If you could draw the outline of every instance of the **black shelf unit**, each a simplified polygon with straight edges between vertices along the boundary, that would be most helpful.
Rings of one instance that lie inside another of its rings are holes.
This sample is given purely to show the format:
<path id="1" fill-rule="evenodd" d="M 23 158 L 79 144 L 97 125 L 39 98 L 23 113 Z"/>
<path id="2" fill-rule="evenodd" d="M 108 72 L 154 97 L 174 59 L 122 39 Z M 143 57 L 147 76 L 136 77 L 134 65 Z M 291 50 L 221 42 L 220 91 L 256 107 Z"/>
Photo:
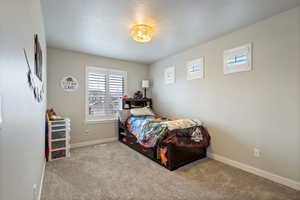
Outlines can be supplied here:
<path id="1" fill-rule="evenodd" d="M 152 99 L 150 98 L 145 98 L 137 99 L 131 98 L 127 98 L 122 100 L 122 108 L 126 110 L 126 109 L 139 108 L 148 107 L 152 108 Z"/>

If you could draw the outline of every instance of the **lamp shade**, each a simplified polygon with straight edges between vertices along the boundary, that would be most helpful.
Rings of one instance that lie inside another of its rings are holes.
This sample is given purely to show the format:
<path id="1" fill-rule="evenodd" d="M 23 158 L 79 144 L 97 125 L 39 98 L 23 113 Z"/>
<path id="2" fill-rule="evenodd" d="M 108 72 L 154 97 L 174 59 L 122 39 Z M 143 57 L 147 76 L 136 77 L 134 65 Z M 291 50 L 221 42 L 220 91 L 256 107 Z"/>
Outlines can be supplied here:
<path id="1" fill-rule="evenodd" d="M 142 88 L 149 88 L 149 80 L 142 80 Z"/>

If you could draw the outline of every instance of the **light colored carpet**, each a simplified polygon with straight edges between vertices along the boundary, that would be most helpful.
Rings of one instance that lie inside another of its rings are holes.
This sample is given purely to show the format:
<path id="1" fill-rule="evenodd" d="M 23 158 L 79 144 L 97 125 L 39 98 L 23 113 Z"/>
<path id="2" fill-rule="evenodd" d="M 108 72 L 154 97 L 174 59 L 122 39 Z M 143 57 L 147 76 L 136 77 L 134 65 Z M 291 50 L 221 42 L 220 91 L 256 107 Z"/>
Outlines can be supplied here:
<path id="1" fill-rule="evenodd" d="M 171 172 L 119 142 L 109 144 L 86 147 L 73 150 L 70 158 L 47 163 L 42 196 L 42 200 L 152 200 L 240 200 L 284 200 L 288 199 L 295 200 L 300 200 L 300 192 L 278 184 L 210 159 L 204 159 L 200 160 Z"/>

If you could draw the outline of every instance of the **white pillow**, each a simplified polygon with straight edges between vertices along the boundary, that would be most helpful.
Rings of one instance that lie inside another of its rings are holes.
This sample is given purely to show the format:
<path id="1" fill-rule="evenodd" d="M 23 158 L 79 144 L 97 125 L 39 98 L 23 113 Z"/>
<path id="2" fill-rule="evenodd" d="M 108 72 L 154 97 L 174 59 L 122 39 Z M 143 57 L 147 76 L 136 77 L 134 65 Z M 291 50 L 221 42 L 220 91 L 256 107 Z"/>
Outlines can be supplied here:
<path id="1" fill-rule="evenodd" d="M 132 115 L 136 116 L 149 115 L 153 116 L 155 115 L 151 110 L 150 108 L 145 107 L 143 108 L 139 108 L 131 109 L 130 111 Z"/>

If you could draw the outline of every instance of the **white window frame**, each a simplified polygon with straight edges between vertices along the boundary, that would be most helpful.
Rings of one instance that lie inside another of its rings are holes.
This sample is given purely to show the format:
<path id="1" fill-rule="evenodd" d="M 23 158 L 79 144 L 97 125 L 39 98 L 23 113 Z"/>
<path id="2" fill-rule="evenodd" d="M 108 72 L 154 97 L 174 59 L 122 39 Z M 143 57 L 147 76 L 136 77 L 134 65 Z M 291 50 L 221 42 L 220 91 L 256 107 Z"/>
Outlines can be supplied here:
<path id="1" fill-rule="evenodd" d="M 224 51 L 223 64 L 224 75 L 225 74 L 229 74 L 239 72 L 251 71 L 252 69 L 252 45 L 253 44 L 249 43 L 242 46 Z M 247 53 L 247 62 L 243 64 L 240 64 L 232 66 L 228 66 L 228 59 L 233 56 L 240 53 Z"/>
<path id="2" fill-rule="evenodd" d="M 199 57 L 201 58 L 190 61 L 186 63 L 187 76 L 187 80 L 202 79 L 204 78 L 204 57 Z M 194 65 L 200 65 L 200 71 L 198 72 L 192 72 L 190 71 L 192 67 L 193 68 Z"/>
<path id="3" fill-rule="evenodd" d="M 86 66 L 85 75 L 85 118 L 85 122 L 90 124 L 107 122 L 111 121 L 115 121 L 117 120 L 117 116 L 116 115 L 100 116 L 90 116 L 89 113 L 89 107 L 88 84 L 88 73 L 91 72 L 104 72 L 111 73 L 109 72 L 119 73 L 123 75 L 124 77 L 124 95 L 127 94 L 127 72 L 125 71 L 118 70 L 107 68 L 98 67 L 94 66 Z"/>

